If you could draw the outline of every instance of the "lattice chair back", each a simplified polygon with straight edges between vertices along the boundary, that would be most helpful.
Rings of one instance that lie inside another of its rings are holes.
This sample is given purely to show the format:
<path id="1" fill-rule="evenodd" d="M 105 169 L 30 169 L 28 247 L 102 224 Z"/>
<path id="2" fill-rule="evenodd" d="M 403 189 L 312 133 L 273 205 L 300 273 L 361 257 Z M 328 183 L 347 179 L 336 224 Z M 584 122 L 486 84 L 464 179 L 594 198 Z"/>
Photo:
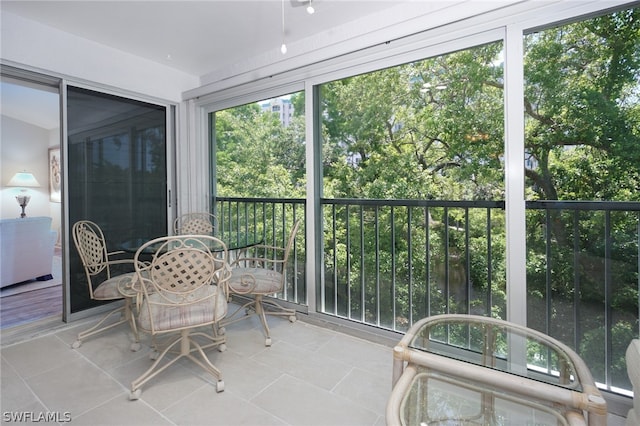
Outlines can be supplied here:
<path id="1" fill-rule="evenodd" d="M 140 304 L 139 324 L 142 329 L 153 332 L 161 332 L 178 325 L 178 328 L 196 323 L 202 325 L 212 324 L 222 319 L 227 314 L 228 281 L 232 272 L 228 263 L 228 251 L 224 242 L 214 237 L 194 234 L 159 238 L 148 242 L 139 249 L 135 256 L 138 279 L 144 284 L 141 288 L 144 294 L 143 299 L 139 300 Z M 151 246 L 154 253 L 151 260 L 146 263 L 139 260 Z M 176 308 L 167 316 L 158 316 L 158 309 Z M 183 316 L 171 316 L 176 312 L 182 312 Z M 198 306 L 194 313 L 193 306 Z"/>
<path id="2" fill-rule="evenodd" d="M 190 234 L 205 235 L 212 235 L 217 228 L 217 218 L 213 215 L 209 213 L 187 213 L 177 218 L 174 222 L 174 233 L 177 235 L 186 235 Z"/>
<path id="3" fill-rule="evenodd" d="M 106 270 L 107 275 L 107 279 L 111 278 L 106 245 L 104 236 L 102 230 L 96 223 L 86 220 L 75 222 L 72 232 L 74 242 L 86 273 L 89 284 L 90 297 L 93 298 L 93 291 L 92 278 Z"/>

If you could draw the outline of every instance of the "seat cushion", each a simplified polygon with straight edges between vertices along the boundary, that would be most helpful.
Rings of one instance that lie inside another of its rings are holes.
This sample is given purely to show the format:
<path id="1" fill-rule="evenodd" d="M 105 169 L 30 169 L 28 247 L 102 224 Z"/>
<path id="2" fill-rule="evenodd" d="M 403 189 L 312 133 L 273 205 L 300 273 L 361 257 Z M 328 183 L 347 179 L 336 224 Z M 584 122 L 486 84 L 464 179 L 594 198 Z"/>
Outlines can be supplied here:
<path id="1" fill-rule="evenodd" d="M 109 279 L 104 281 L 96 287 L 93 291 L 94 299 L 99 300 L 112 300 L 123 299 L 123 296 L 120 292 L 118 288 L 118 283 L 122 280 L 132 280 L 135 274 L 136 273 L 127 273 L 112 277 Z"/>
<path id="2" fill-rule="evenodd" d="M 180 329 L 195 326 L 210 324 L 221 320 L 227 314 L 227 301 L 225 296 L 214 297 L 218 289 L 216 285 L 207 285 L 199 289 L 191 298 L 196 300 L 208 297 L 201 301 L 193 303 L 187 303 L 179 305 L 160 305 L 156 303 L 167 303 L 160 294 L 154 293 L 145 298 L 139 310 L 138 324 L 141 329 L 149 331 L 153 330 L 160 332 Z"/>
<path id="3" fill-rule="evenodd" d="M 278 292 L 282 287 L 282 274 L 276 271 L 264 268 L 256 268 L 236 267 L 232 269 L 232 274 L 229 282 L 229 286 L 232 292 L 240 293 L 261 294 L 266 295 Z"/>

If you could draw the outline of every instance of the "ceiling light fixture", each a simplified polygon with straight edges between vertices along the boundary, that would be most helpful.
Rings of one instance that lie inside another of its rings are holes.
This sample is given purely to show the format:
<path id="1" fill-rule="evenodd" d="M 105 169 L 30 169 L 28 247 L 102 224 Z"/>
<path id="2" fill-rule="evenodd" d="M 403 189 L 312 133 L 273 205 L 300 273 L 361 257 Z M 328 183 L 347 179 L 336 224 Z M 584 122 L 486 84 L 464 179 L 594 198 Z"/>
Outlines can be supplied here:
<path id="1" fill-rule="evenodd" d="M 312 0 L 309 0 L 309 5 L 308 3 L 307 10 L 306 8 L 308 14 L 312 14 L 316 11 L 315 10 L 312 5 Z"/>
<path id="2" fill-rule="evenodd" d="M 282 54 L 286 54 L 287 51 L 287 47 L 285 43 L 285 25 L 284 8 L 284 4 L 285 4 L 284 0 L 282 0 L 281 4 L 282 20 L 282 42 L 281 49 L 280 49 Z"/>

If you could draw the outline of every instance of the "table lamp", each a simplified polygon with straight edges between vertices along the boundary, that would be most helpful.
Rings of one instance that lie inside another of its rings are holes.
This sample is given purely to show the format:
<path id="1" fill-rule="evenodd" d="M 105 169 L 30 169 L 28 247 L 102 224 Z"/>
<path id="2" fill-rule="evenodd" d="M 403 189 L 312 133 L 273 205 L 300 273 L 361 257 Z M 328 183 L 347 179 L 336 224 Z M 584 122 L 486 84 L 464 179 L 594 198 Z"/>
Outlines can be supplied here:
<path id="1" fill-rule="evenodd" d="M 39 187 L 41 186 L 36 179 L 33 174 L 23 171 L 25 172 L 19 172 L 14 175 L 7 184 L 8 187 L 18 187 L 22 188 L 20 191 L 22 194 L 16 196 L 16 200 L 22 209 L 21 218 L 26 218 L 25 209 L 31 197 L 25 193 L 28 191 L 24 188 L 31 187 Z"/>

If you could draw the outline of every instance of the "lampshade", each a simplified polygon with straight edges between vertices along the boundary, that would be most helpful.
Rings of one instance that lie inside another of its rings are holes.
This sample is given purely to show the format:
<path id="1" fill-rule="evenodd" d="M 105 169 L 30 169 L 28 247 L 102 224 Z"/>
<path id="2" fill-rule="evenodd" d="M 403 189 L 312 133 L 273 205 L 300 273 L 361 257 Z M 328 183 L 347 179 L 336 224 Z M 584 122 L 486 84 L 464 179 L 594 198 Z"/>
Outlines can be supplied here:
<path id="1" fill-rule="evenodd" d="M 18 172 L 9 181 L 6 186 L 15 187 L 39 187 L 41 186 L 32 173 L 24 172 Z"/>

